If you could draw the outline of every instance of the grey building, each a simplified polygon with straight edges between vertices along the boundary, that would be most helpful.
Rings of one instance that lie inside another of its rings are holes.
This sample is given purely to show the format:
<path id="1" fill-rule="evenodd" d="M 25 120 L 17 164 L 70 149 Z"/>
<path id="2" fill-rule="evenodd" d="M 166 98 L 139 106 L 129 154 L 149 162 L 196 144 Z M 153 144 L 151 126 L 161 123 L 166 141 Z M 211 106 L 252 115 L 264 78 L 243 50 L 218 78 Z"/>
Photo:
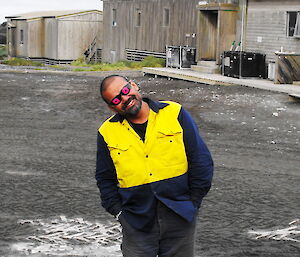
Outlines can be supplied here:
<path id="1" fill-rule="evenodd" d="M 6 17 L 7 21 L 7 33 L 8 55 L 14 57 L 20 57 L 32 59 L 43 60 L 54 63 L 68 63 L 83 56 L 87 49 L 100 49 L 102 44 L 102 12 L 98 10 L 86 10 L 78 11 L 54 11 L 36 12 Z"/>
<path id="2" fill-rule="evenodd" d="M 296 52 L 300 53 L 300 0 L 284 0 L 286 1 L 278 0 L 248 0 L 247 11 L 247 22 L 245 32 L 245 36 L 244 49 L 248 51 L 258 51 L 266 54 L 267 61 L 275 61 L 276 57 L 275 52 L 283 50 L 283 52 Z"/>

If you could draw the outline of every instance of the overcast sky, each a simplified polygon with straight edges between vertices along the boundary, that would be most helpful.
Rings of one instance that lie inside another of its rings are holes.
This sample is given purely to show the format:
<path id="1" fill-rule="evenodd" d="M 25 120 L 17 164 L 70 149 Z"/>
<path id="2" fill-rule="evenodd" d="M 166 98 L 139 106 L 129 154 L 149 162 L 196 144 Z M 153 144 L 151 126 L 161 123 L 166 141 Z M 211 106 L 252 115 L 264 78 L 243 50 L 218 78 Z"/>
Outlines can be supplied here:
<path id="1" fill-rule="evenodd" d="M 5 22 L 5 16 L 10 16 L 23 13 L 35 11 L 54 10 L 75 10 L 79 9 L 82 10 L 95 9 L 102 10 L 102 1 L 98 0 L 0 0 L 0 23 Z"/>

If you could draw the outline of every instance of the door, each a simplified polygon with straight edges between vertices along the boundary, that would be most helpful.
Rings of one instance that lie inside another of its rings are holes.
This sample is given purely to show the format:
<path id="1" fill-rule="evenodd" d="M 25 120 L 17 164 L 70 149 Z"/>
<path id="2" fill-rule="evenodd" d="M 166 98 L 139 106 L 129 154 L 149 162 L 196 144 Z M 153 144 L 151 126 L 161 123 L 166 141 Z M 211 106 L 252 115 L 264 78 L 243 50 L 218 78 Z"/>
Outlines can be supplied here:
<path id="1" fill-rule="evenodd" d="M 217 34 L 218 36 L 218 11 L 200 11 L 198 27 L 199 28 L 198 37 L 199 46 L 198 51 L 198 60 L 216 60 L 217 41 L 218 39 Z"/>

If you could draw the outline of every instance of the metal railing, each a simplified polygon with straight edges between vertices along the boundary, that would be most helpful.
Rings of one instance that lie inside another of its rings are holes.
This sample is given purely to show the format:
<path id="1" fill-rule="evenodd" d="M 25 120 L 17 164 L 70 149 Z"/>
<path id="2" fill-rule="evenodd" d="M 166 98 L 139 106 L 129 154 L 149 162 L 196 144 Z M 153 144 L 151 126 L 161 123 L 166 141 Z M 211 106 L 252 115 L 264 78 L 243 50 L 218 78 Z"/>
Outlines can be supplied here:
<path id="1" fill-rule="evenodd" d="M 142 61 L 145 57 L 149 56 L 158 57 L 156 58 L 161 58 L 165 59 L 166 57 L 166 53 L 164 52 L 155 52 L 143 50 L 131 49 L 126 48 L 128 49 L 125 49 L 126 53 L 126 59 L 129 61 Z"/>
<path id="2" fill-rule="evenodd" d="M 89 45 L 87 50 L 84 53 L 86 63 L 92 63 L 101 62 L 102 49 L 97 48 L 97 38 L 96 36 L 90 45 Z"/>

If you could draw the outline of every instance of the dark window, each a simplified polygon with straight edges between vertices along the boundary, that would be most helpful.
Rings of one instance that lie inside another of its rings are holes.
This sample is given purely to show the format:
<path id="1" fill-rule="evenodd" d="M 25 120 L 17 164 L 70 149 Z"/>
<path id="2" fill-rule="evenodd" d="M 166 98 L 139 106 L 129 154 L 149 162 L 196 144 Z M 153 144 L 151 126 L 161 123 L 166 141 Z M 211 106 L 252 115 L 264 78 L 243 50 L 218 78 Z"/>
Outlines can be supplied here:
<path id="1" fill-rule="evenodd" d="M 136 26 L 141 26 L 141 10 L 140 9 L 136 9 Z"/>
<path id="2" fill-rule="evenodd" d="M 170 18 L 169 9 L 168 8 L 164 8 L 163 19 L 163 26 L 169 26 L 169 22 Z"/>
<path id="3" fill-rule="evenodd" d="M 117 10 L 116 9 L 112 9 L 112 26 L 117 26 Z"/>
<path id="4" fill-rule="evenodd" d="M 287 15 L 287 26 L 288 24 L 287 31 L 287 35 L 290 37 L 300 37 L 300 12 L 288 12 Z"/>
<path id="5" fill-rule="evenodd" d="M 21 28 L 20 33 L 20 44 L 24 44 L 24 32 Z"/>

